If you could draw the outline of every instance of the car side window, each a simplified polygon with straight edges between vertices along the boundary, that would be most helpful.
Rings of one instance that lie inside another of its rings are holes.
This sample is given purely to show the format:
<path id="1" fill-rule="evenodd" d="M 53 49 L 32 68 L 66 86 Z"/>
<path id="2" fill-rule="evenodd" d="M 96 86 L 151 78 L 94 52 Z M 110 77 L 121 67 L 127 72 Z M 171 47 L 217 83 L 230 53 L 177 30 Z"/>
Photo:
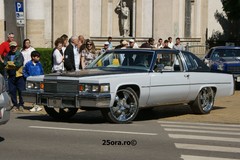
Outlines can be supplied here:
<path id="1" fill-rule="evenodd" d="M 174 53 L 163 53 L 161 52 L 157 54 L 157 58 L 156 59 L 154 71 L 157 72 L 178 72 L 183 70 L 182 64 L 180 60 L 180 57 Z"/>
<path id="2" fill-rule="evenodd" d="M 212 51 L 213 53 L 213 49 L 211 49 L 207 54 L 205 57 L 205 58 L 209 59 L 211 56 Z"/>
<path id="3" fill-rule="evenodd" d="M 189 71 L 209 71 L 209 69 L 204 62 L 201 61 L 198 57 L 193 54 L 189 53 L 183 53 L 184 57 L 188 70 Z"/>

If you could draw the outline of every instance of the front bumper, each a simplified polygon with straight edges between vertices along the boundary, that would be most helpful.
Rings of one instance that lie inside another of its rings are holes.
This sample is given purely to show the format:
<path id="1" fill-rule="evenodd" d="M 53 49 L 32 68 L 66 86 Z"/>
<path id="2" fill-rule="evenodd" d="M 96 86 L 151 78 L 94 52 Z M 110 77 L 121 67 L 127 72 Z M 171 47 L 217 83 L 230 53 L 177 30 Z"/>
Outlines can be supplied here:
<path id="1" fill-rule="evenodd" d="M 240 83 L 240 74 L 233 74 L 233 75 L 235 82 L 236 82 Z"/>
<path id="2" fill-rule="evenodd" d="M 7 93 L 8 92 L 3 92 L 5 93 L 1 93 L 0 96 L 0 125 L 4 124 L 8 122 L 10 118 L 10 111 L 12 104 L 11 99 Z"/>
<path id="3" fill-rule="evenodd" d="M 26 103 L 27 102 L 35 103 L 39 105 L 45 105 L 49 107 L 56 108 L 74 108 L 89 107 L 106 108 L 110 106 L 111 97 L 111 93 L 83 93 L 79 94 L 69 93 L 46 93 L 38 91 L 32 92 L 34 91 L 23 91 L 22 96 L 23 94 L 23 99 Z"/>

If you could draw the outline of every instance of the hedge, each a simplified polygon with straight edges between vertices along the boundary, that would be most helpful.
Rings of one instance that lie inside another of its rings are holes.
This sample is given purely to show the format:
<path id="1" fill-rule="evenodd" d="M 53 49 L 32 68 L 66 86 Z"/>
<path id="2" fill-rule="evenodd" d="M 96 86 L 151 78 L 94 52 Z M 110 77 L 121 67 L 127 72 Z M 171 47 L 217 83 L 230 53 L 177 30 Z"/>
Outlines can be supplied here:
<path id="1" fill-rule="evenodd" d="M 44 74 L 47 74 L 51 72 L 52 66 L 52 59 L 51 57 L 53 49 L 51 48 L 35 48 L 35 50 L 39 52 L 41 54 L 40 61 L 43 66 L 44 72 Z"/>

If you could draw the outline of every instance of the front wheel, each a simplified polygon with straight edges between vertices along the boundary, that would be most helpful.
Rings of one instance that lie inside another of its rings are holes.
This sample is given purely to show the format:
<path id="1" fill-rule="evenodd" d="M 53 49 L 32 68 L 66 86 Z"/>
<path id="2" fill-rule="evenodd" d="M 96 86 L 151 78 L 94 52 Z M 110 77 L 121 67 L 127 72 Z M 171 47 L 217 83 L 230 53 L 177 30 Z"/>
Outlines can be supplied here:
<path id="1" fill-rule="evenodd" d="M 64 120 L 69 119 L 75 115 L 78 109 L 76 108 L 64 108 L 66 109 L 58 108 L 49 108 L 48 106 L 44 106 L 45 111 L 46 111 L 49 116 L 55 119 L 62 120 Z"/>
<path id="2" fill-rule="evenodd" d="M 128 88 L 118 90 L 116 94 L 114 103 L 111 107 L 106 109 L 102 109 L 101 111 L 104 117 L 109 121 L 115 123 L 128 123 L 132 121 L 136 116 L 138 112 L 139 108 L 138 96 L 137 95 L 134 90 L 128 87 Z"/>
<path id="3" fill-rule="evenodd" d="M 199 93 L 195 100 L 191 105 L 191 109 L 192 109 L 194 113 L 199 114 L 205 114 L 209 113 L 212 109 L 214 104 L 214 100 L 215 94 L 212 88 L 210 87 L 204 87 L 206 88 L 202 88 Z"/>

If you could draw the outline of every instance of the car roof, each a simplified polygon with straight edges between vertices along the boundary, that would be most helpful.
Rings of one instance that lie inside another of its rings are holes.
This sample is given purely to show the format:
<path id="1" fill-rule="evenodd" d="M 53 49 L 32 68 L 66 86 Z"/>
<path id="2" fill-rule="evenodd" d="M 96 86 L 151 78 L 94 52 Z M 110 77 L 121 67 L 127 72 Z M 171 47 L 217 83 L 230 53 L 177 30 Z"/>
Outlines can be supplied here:
<path id="1" fill-rule="evenodd" d="M 215 46 L 217 47 L 213 47 L 210 49 L 240 49 L 240 46 Z"/>
<path id="2" fill-rule="evenodd" d="M 122 51 L 120 52 L 128 51 L 154 51 L 152 52 L 161 51 L 165 51 L 169 52 L 170 51 L 175 52 L 179 52 L 179 50 L 171 49 L 163 49 L 149 48 L 128 48 L 124 49 L 118 49 L 108 50 L 108 52 L 110 52 L 114 50 L 115 51 Z"/>

